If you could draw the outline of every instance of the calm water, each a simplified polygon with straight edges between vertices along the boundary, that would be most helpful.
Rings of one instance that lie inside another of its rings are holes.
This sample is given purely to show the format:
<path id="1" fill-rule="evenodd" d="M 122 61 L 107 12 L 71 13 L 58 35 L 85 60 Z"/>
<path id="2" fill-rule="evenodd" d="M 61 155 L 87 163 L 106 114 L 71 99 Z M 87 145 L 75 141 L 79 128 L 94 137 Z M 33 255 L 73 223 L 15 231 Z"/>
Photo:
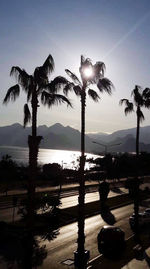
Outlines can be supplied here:
<path id="1" fill-rule="evenodd" d="M 79 163 L 77 160 L 80 156 L 80 152 L 76 151 L 59 150 L 47 149 L 40 149 L 39 152 L 38 160 L 39 164 L 52 163 L 58 163 L 62 165 L 63 167 L 68 168 L 73 168 L 78 167 Z M 0 158 L 1 160 L 2 156 L 7 154 L 11 156 L 13 160 L 17 162 L 18 163 L 28 164 L 28 148 L 18 147 L 14 147 L 10 146 L 8 147 L 4 146 L 0 146 Z M 87 153 L 86 156 L 88 158 L 96 158 L 99 156 Z M 85 168 L 89 168 L 89 164 L 87 162 Z"/>

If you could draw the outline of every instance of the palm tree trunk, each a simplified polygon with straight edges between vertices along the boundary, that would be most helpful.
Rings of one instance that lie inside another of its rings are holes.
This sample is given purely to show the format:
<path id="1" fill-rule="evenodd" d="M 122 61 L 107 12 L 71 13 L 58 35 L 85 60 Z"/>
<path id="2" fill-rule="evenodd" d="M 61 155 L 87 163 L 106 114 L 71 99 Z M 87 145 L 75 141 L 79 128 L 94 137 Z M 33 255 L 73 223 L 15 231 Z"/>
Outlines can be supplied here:
<path id="1" fill-rule="evenodd" d="M 140 113 L 138 113 L 139 109 L 139 106 L 137 109 L 137 122 L 136 137 L 136 155 L 138 159 L 139 155 L 139 140 L 140 126 L 140 118 L 138 114 Z"/>
<path id="2" fill-rule="evenodd" d="M 139 232 L 138 234 L 139 226 L 139 215 L 138 217 L 139 211 L 139 186 L 138 169 L 139 153 L 139 141 L 140 125 L 140 121 L 139 112 L 140 108 L 138 105 L 137 110 L 137 123 L 136 140 L 136 154 L 137 164 L 137 168 L 136 175 L 137 173 L 135 180 L 135 184 L 134 188 L 135 188 L 134 194 L 135 192 L 134 199 L 134 205 L 135 221 L 135 233 L 136 239 L 138 242 L 139 238 Z"/>
<path id="3" fill-rule="evenodd" d="M 85 240 L 84 228 L 85 220 L 85 215 L 84 217 L 85 211 L 84 201 L 85 199 L 85 188 L 84 175 L 85 157 L 85 107 L 86 95 L 84 87 L 82 90 L 81 101 L 81 151 L 80 164 L 79 175 L 80 179 L 79 186 L 78 208 L 78 244 L 77 251 L 80 258 L 80 264 L 78 268 L 84 268 L 84 262 L 85 264 L 84 258 L 85 250 L 84 246 Z"/>
<path id="4" fill-rule="evenodd" d="M 28 138 L 29 150 L 29 173 L 28 192 L 28 215 L 29 219 L 28 220 L 30 228 L 32 228 L 34 224 L 35 208 L 35 184 L 37 173 L 37 162 L 39 145 L 42 137 L 38 136 L 37 135 L 37 112 L 38 102 L 37 98 L 36 93 L 33 93 L 32 100 L 31 105 L 32 103 L 32 136 L 29 136 Z"/>

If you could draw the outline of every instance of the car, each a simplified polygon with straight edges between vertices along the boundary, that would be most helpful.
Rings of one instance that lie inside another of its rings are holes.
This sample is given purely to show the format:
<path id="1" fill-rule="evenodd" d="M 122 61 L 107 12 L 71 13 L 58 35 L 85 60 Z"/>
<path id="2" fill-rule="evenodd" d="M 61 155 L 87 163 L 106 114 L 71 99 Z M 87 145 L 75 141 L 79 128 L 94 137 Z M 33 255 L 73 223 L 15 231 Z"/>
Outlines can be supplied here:
<path id="1" fill-rule="evenodd" d="M 144 224 L 149 224 L 150 222 L 150 214 L 146 209 L 143 214 L 143 220 Z"/>
<path id="2" fill-rule="evenodd" d="M 150 224 L 150 214 L 146 209 L 144 212 L 140 213 L 138 213 L 138 221 L 139 227 L 142 227 L 148 225 L 146 224 Z M 130 215 L 129 222 L 130 226 L 133 231 L 135 227 L 135 213 L 133 213 L 131 217 Z"/>
<path id="3" fill-rule="evenodd" d="M 143 212 L 150 215 L 150 208 L 148 208 Z"/>
<path id="4" fill-rule="evenodd" d="M 131 229 L 134 229 L 135 227 L 135 213 L 133 213 L 129 218 L 129 222 Z M 138 220 L 139 226 L 142 226 L 143 224 L 143 213 L 138 213 Z"/>
<path id="5" fill-rule="evenodd" d="M 125 234 L 123 230 L 121 230 L 121 228 L 114 226 L 103 226 L 98 234 L 97 238 L 98 244 L 98 248 L 99 252 L 105 255 L 114 256 L 118 256 L 124 249 L 126 244 L 125 243 Z"/>

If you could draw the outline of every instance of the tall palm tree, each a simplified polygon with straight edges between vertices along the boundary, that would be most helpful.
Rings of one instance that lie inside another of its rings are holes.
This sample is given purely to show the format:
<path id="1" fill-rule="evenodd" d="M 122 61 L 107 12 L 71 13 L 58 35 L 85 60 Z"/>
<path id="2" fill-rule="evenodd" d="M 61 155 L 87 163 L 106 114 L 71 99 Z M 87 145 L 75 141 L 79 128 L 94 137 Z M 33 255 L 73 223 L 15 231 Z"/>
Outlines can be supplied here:
<path id="1" fill-rule="evenodd" d="M 18 83 L 10 88 L 8 90 L 4 99 L 3 103 L 6 104 L 10 101 L 15 101 L 17 97 L 19 97 L 20 92 L 20 88 L 26 93 L 27 97 L 27 102 L 24 106 L 24 127 L 32 120 L 32 135 L 28 136 L 29 154 L 29 171 L 28 196 L 29 199 L 28 204 L 28 213 L 30 222 L 33 223 L 34 214 L 35 188 L 35 183 L 37 167 L 37 162 L 39 145 L 42 138 L 41 136 L 37 136 L 37 113 L 39 105 L 39 98 L 43 105 L 50 107 L 57 104 L 66 103 L 71 106 L 70 101 L 63 95 L 56 93 L 61 89 L 61 85 L 62 85 L 67 81 L 62 77 L 57 77 L 53 80 L 49 82 L 48 76 L 54 71 L 54 63 L 53 56 L 49 55 L 43 65 L 35 68 L 34 72 L 31 76 L 23 69 L 17 66 L 13 66 L 11 70 L 10 75 L 16 77 Z M 31 104 L 31 113 L 28 105 L 29 101 Z"/>
<path id="2" fill-rule="evenodd" d="M 126 115 L 134 111 L 134 106 L 136 109 L 137 122 L 136 133 L 136 152 L 137 158 L 139 155 L 139 143 L 140 127 L 140 123 L 145 119 L 142 110 L 141 110 L 143 107 L 150 108 L 150 89 L 148 88 L 142 91 L 141 87 L 136 85 L 132 92 L 131 91 L 131 95 L 133 98 L 133 102 L 131 102 L 127 99 L 121 99 L 120 101 L 120 105 L 125 104 L 125 115 Z"/>
<path id="3" fill-rule="evenodd" d="M 105 65 L 103 62 L 97 62 L 93 65 L 90 59 L 83 56 L 81 56 L 81 62 L 79 70 L 80 75 L 80 79 L 73 73 L 67 69 L 65 71 L 73 81 L 67 83 L 64 88 L 64 94 L 68 94 L 69 91 L 73 90 L 77 96 L 81 97 L 81 149 L 80 166 L 79 173 L 80 177 L 79 184 L 79 195 L 78 202 L 79 200 L 78 211 L 78 245 L 77 250 L 75 253 L 75 262 L 79 268 L 84 268 L 86 261 L 87 257 L 89 253 L 85 250 L 84 245 L 85 241 L 84 226 L 85 219 L 84 214 L 84 208 L 85 190 L 84 173 L 85 159 L 86 161 L 85 152 L 85 117 L 86 95 L 87 94 L 96 102 L 98 102 L 100 98 L 98 94 L 95 90 L 91 89 L 91 85 L 96 85 L 100 93 L 106 92 L 110 95 L 112 92 L 113 83 L 110 80 L 104 77 Z"/>
<path id="4" fill-rule="evenodd" d="M 136 156 L 138 161 L 139 153 L 139 143 L 140 127 L 140 123 L 145 119 L 142 110 L 141 110 L 143 107 L 150 108 L 150 89 L 148 88 L 147 88 L 144 90 L 141 89 L 141 87 L 136 85 L 132 92 L 131 91 L 131 95 L 133 98 L 133 102 L 131 102 L 127 99 L 121 99 L 120 101 L 120 105 L 125 104 L 125 115 L 134 111 L 134 106 L 136 110 L 137 121 L 136 134 Z M 135 225 L 136 233 L 138 233 L 138 223 L 139 203 L 139 187 L 138 170 L 138 166 L 137 168 L 137 175 L 130 184 L 133 190 L 134 207 L 135 217 Z"/>

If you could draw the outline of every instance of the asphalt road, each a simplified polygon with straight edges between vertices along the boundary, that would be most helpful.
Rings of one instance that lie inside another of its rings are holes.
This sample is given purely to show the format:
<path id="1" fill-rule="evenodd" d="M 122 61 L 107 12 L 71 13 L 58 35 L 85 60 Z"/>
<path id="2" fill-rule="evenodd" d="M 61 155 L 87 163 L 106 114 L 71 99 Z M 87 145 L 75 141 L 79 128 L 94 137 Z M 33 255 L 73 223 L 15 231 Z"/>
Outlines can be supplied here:
<path id="1" fill-rule="evenodd" d="M 74 195 L 69 197 L 61 198 L 62 206 L 61 204 L 60 208 L 66 208 L 74 206 L 78 204 L 78 195 Z M 0 207 L 0 221 L 12 221 L 13 209 L 13 208 L 5 208 L 4 204 L 3 203 L 3 208 Z M 93 192 L 91 193 L 87 193 L 85 196 L 85 203 L 91 202 L 94 201 L 99 200 L 99 193 L 97 192 Z M 110 197 L 108 198 L 118 195 L 118 193 L 111 191 L 110 192 L 108 197 Z M 16 207 L 15 212 L 15 220 L 19 219 L 19 215 L 18 217 L 17 212 L 18 209 Z M 121 194 L 126 192 L 128 191 L 123 188 L 121 188 L 119 189 L 123 192 Z"/>
<path id="2" fill-rule="evenodd" d="M 45 241 L 40 243 L 45 245 L 48 253 L 47 257 L 44 261 L 42 266 L 38 267 L 44 269 L 50 268 L 52 269 L 67 268 L 75 268 L 72 266 L 67 266 L 62 263 L 69 259 L 73 259 L 73 252 L 78 248 L 76 243 L 77 239 L 77 223 L 73 223 L 60 228 L 58 237 L 51 242 Z M 97 247 L 97 235 L 101 227 L 106 224 L 101 217 L 101 215 L 97 215 L 86 219 L 85 223 L 85 227 L 86 241 L 85 248 L 90 251 L 90 260 L 99 255 Z M 131 236 L 132 232 L 129 226 L 128 220 L 133 211 L 133 205 L 130 205 L 113 210 L 112 212 L 115 217 L 116 221 L 115 225 L 121 227 L 125 232 L 126 239 Z"/>
<path id="3" fill-rule="evenodd" d="M 66 208 L 74 206 L 78 204 L 78 195 L 76 195 L 74 196 L 66 197 L 61 199 L 62 203 L 61 208 Z M 85 203 L 87 203 L 99 200 L 99 193 L 97 192 L 94 192 L 90 193 L 86 193 L 85 198 Z M 122 193 L 127 193 L 127 190 L 124 188 L 120 188 L 120 193 L 116 193 L 115 191 L 110 191 L 108 197 L 109 198 L 113 197 L 117 195 L 124 194 Z"/>

